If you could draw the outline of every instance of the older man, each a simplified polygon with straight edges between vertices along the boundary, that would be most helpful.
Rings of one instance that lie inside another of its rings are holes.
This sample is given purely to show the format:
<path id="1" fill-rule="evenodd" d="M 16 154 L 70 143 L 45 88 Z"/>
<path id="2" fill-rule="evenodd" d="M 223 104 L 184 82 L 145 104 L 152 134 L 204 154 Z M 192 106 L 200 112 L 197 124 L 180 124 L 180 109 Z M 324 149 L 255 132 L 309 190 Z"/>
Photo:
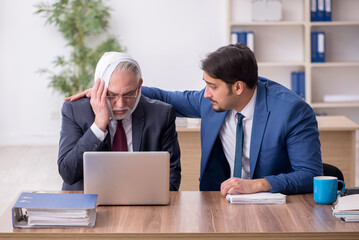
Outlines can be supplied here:
<path id="1" fill-rule="evenodd" d="M 74 102 L 64 102 L 62 109 L 62 123 L 58 159 L 58 166 L 59 172 L 64 181 L 62 190 L 83 190 L 83 152 L 88 151 L 166 151 L 170 153 L 170 190 L 178 190 L 181 178 L 180 152 L 175 125 L 175 111 L 170 105 L 154 100 L 149 99 L 141 95 L 142 80 L 140 67 L 136 61 L 127 54 L 114 52 L 109 52 L 104 54 L 97 65 L 95 75 L 95 82 L 92 89 L 91 98 L 84 98 Z"/>

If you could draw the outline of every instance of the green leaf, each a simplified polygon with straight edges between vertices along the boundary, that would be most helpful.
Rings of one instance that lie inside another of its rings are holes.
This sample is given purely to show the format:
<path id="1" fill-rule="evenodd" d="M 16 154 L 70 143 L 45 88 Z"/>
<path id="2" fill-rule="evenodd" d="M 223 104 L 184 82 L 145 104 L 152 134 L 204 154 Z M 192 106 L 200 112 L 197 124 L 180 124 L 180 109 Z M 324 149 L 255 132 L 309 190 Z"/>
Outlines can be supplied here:
<path id="1" fill-rule="evenodd" d="M 58 0 L 51 4 L 44 2 L 35 5 L 37 11 L 33 12 L 47 19 L 45 23 L 55 26 L 62 34 L 66 41 L 66 45 L 72 49 L 69 57 L 57 56 L 53 62 L 55 72 L 60 72 L 54 75 L 54 72 L 47 69 L 40 69 L 39 73 L 48 75 L 50 80 L 49 87 L 66 96 L 72 95 L 91 87 L 94 73 L 96 65 L 102 55 L 108 51 L 125 51 L 126 49 L 122 47 L 115 37 L 111 36 L 94 48 L 86 46 L 86 41 L 90 36 L 92 40 L 94 36 L 107 34 L 106 33 L 110 16 L 110 8 L 104 4 L 102 0 Z"/>

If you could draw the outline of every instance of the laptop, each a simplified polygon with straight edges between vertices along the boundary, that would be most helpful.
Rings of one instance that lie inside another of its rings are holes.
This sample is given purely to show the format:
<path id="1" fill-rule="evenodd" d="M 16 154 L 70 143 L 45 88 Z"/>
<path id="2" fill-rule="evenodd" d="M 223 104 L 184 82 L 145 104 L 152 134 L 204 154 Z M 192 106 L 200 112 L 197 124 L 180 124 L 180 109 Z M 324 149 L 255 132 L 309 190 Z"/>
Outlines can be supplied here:
<path id="1" fill-rule="evenodd" d="M 84 180 L 84 194 L 98 194 L 98 205 L 165 205 L 169 204 L 169 182 L 170 154 L 167 152 L 85 152 L 83 158 Z"/>

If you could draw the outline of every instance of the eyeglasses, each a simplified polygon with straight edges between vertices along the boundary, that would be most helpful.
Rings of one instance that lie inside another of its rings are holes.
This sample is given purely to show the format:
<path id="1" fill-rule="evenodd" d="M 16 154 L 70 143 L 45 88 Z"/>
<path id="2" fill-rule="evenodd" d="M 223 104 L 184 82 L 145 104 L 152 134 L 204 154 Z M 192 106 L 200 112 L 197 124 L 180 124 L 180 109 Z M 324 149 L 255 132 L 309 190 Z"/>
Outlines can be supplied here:
<path id="1" fill-rule="evenodd" d="M 121 97 L 123 100 L 123 101 L 128 103 L 133 102 L 137 99 L 138 89 L 137 87 L 136 89 L 132 90 L 127 93 L 123 95 L 118 94 L 114 95 L 107 95 L 108 100 L 113 102 L 117 102 Z"/>

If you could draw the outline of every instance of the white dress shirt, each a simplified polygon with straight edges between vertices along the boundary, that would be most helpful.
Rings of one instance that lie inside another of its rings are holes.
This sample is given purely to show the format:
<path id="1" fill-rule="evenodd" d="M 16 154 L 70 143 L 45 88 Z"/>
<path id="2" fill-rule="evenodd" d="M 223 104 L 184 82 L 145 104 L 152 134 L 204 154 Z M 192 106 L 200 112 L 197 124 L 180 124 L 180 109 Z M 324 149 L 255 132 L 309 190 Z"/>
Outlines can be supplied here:
<path id="1" fill-rule="evenodd" d="M 128 151 L 131 152 L 133 151 L 132 134 L 132 114 L 128 117 L 123 119 L 122 122 L 126 136 L 127 141 Z M 103 132 L 94 122 L 91 127 L 91 129 L 97 138 L 101 141 L 103 141 L 107 135 L 108 131 Z M 116 131 L 117 125 L 117 120 L 111 119 L 109 123 L 109 129 L 111 141 L 111 147 L 113 143 L 113 139 Z"/>
<path id="2" fill-rule="evenodd" d="M 230 167 L 231 177 L 233 177 L 235 156 L 236 135 L 237 121 L 238 123 L 237 112 L 233 109 L 228 111 L 228 113 L 220 131 L 220 137 L 222 144 L 223 150 L 228 162 Z M 241 175 L 243 179 L 250 179 L 250 167 L 249 162 L 250 150 L 251 134 L 255 104 L 256 100 L 257 90 L 256 88 L 250 101 L 244 109 L 240 113 L 244 116 L 243 121 L 243 129 L 244 135 L 242 161 L 242 175 Z"/>

